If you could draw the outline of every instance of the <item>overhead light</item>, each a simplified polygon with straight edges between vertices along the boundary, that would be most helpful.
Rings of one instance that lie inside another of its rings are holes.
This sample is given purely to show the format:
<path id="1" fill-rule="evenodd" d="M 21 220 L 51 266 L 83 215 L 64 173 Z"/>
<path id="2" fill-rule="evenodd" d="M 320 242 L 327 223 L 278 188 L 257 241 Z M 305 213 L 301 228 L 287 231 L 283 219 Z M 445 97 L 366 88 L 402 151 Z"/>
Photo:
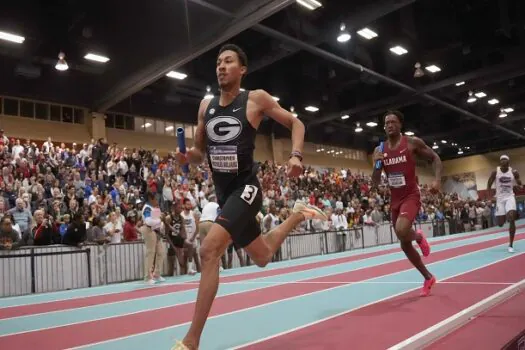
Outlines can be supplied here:
<path id="1" fill-rule="evenodd" d="M 167 131 L 172 131 L 174 128 L 174 126 L 169 126 L 164 129 Z"/>
<path id="2" fill-rule="evenodd" d="M 246 90 L 244 88 L 240 88 L 240 91 L 243 92 Z"/>
<path id="3" fill-rule="evenodd" d="M 346 31 L 346 27 L 344 23 L 340 25 L 340 32 L 338 38 L 337 36 L 337 41 L 341 43 L 343 43 L 348 41 L 351 39 L 351 35 Z"/>
<path id="4" fill-rule="evenodd" d="M 58 56 L 59 59 L 56 65 L 55 66 L 56 69 L 60 71 L 65 71 L 69 68 L 67 63 L 65 60 L 65 54 L 62 52 L 60 52 Z"/>
<path id="5" fill-rule="evenodd" d="M 0 39 L 2 40 L 9 41 L 11 42 L 20 44 L 24 42 L 25 41 L 25 37 L 24 37 L 14 34 L 6 32 L 0 31 Z"/>
<path id="6" fill-rule="evenodd" d="M 304 109 L 307 111 L 311 112 L 315 112 L 319 111 L 319 108 L 314 106 L 308 106 Z"/>
<path id="7" fill-rule="evenodd" d="M 369 122 L 365 124 L 368 126 L 371 127 L 376 127 L 378 124 L 375 122 Z"/>
<path id="8" fill-rule="evenodd" d="M 345 120 L 350 118 L 350 116 L 348 115 L 344 115 L 340 117 L 342 118 L 340 119 Z"/>
<path id="9" fill-rule="evenodd" d="M 508 116 L 507 113 L 502 112 L 499 114 L 499 118 L 504 118 Z"/>
<path id="10" fill-rule="evenodd" d="M 317 149 L 316 152 L 321 152 L 321 149 Z"/>
<path id="11" fill-rule="evenodd" d="M 423 70 L 422 71 L 420 62 L 418 62 L 415 64 L 415 68 L 414 77 L 417 78 L 423 77 L 425 74 Z"/>
<path id="12" fill-rule="evenodd" d="M 452 143 L 452 146 L 457 146 L 457 144 L 456 143 Z"/>
<path id="13" fill-rule="evenodd" d="M 483 98 L 487 96 L 486 93 L 485 93 L 482 91 L 475 93 L 475 96 L 478 98 Z"/>
<path id="14" fill-rule="evenodd" d="M 297 3 L 306 8 L 310 10 L 314 10 L 322 6 L 322 5 L 319 1 L 315 0 L 296 0 Z"/>
<path id="15" fill-rule="evenodd" d="M 357 123 L 356 125 L 355 132 L 358 133 L 363 131 L 364 130 L 360 127 L 360 123 Z"/>
<path id="16" fill-rule="evenodd" d="M 272 97 L 275 101 L 279 101 L 281 99 L 279 97 L 273 96 Z"/>
<path id="17" fill-rule="evenodd" d="M 435 141 L 432 147 L 432 149 L 438 149 L 439 147 Z"/>
<path id="18" fill-rule="evenodd" d="M 463 154 L 463 151 L 460 149 L 459 149 L 457 154 L 459 155 Z"/>
<path id="19" fill-rule="evenodd" d="M 411 131 L 407 131 L 406 130 L 405 135 L 409 136 L 413 136 L 414 134 L 415 133 Z"/>
<path id="20" fill-rule="evenodd" d="M 214 96 L 211 92 L 211 87 L 209 86 L 206 87 L 207 92 L 205 96 L 204 95 L 204 99 L 210 99 L 214 98 Z"/>
<path id="21" fill-rule="evenodd" d="M 445 140 L 441 140 L 442 145 L 443 144 L 447 144 L 447 141 Z"/>
<path id="22" fill-rule="evenodd" d="M 469 96 L 468 100 L 467 98 L 467 103 L 473 103 L 477 101 L 477 98 L 473 96 L 473 92 L 471 91 L 470 90 L 468 94 Z"/>
<path id="23" fill-rule="evenodd" d="M 172 78 L 180 80 L 185 80 L 183 79 L 187 78 L 187 74 L 182 73 L 175 71 L 170 71 L 170 72 L 166 74 L 166 76 Z"/>
<path id="24" fill-rule="evenodd" d="M 370 29 L 365 27 L 357 32 L 359 35 L 366 39 L 370 40 L 377 37 L 378 35 L 378 34 Z"/>
<path id="25" fill-rule="evenodd" d="M 504 108 L 503 111 L 506 113 L 510 113 L 514 112 L 514 109 L 510 107 L 506 107 L 508 108 Z"/>
<path id="26" fill-rule="evenodd" d="M 405 54 L 409 52 L 404 48 L 403 47 L 398 45 L 399 46 L 397 46 L 390 48 L 390 51 L 400 56 Z"/>
<path id="27" fill-rule="evenodd" d="M 84 56 L 85 59 L 102 63 L 107 63 L 110 59 L 107 57 L 91 53 L 89 53 Z"/>
<path id="28" fill-rule="evenodd" d="M 470 147 L 465 147 L 466 150 L 470 150 Z"/>
<path id="29" fill-rule="evenodd" d="M 465 83 L 466 82 L 462 81 L 455 84 L 455 85 L 459 87 L 460 86 L 465 85 Z"/>
<path id="30" fill-rule="evenodd" d="M 291 112 L 293 116 L 297 118 L 299 116 L 297 115 L 299 114 L 295 113 L 295 109 L 294 106 L 291 106 L 290 108 L 290 112 Z"/>
<path id="31" fill-rule="evenodd" d="M 492 99 L 487 102 L 491 105 L 494 105 L 499 103 L 499 100 L 495 99 Z"/>
<path id="32" fill-rule="evenodd" d="M 426 70 L 432 73 L 436 73 L 441 71 L 441 68 L 435 65 L 430 65 L 425 68 Z"/>
<path id="33" fill-rule="evenodd" d="M 152 126 L 152 124 L 148 122 L 149 123 L 144 123 L 146 124 L 142 125 L 142 128 L 147 128 L 151 126 Z"/>

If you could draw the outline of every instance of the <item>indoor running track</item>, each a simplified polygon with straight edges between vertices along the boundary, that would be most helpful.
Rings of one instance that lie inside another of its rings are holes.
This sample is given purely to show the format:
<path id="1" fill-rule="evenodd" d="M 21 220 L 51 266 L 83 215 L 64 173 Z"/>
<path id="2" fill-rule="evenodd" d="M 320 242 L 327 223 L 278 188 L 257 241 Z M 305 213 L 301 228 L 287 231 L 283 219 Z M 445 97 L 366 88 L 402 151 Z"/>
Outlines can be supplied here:
<path id="1" fill-rule="evenodd" d="M 404 340 L 422 334 L 435 325 L 454 318 L 459 312 L 525 279 L 525 225 L 519 225 L 517 231 L 514 255 L 507 252 L 508 235 L 505 228 L 431 239 L 433 252 L 425 261 L 438 280 L 430 297 L 421 299 L 418 295 L 423 280 L 406 259 L 398 246 L 394 245 L 270 264 L 266 269 L 251 267 L 221 272 L 221 284 L 202 338 L 200 349 L 375 349 L 400 348 Z M 188 329 L 194 306 L 199 276 L 171 278 L 163 284 L 148 287 L 139 282 L 125 283 L 85 289 L 0 299 L 0 349 L 69 349 L 128 350 L 134 349 L 169 350 L 176 339 L 182 338 Z M 432 344 L 431 348 L 470 348 L 472 344 L 460 340 L 463 328 L 468 332 L 468 325 Z M 484 327 L 478 323 L 471 325 L 479 332 L 489 333 L 497 340 L 498 334 L 491 333 L 490 323 Z M 499 339 L 500 347 L 510 339 Z M 506 312 L 504 304 L 498 312 Z"/>

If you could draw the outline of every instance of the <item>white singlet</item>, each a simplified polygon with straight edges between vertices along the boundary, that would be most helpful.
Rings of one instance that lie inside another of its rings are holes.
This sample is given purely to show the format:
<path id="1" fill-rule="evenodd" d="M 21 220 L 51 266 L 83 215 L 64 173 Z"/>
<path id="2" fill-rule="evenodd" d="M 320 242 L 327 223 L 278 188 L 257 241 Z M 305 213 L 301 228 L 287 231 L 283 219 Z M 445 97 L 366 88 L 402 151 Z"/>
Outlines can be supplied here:
<path id="1" fill-rule="evenodd" d="M 183 219 L 187 237 L 190 238 L 192 237 L 196 230 L 196 223 L 193 210 L 192 212 L 191 210 L 188 215 L 183 211 L 182 210 L 181 215 Z"/>
<path id="2" fill-rule="evenodd" d="M 513 187 L 515 183 L 515 178 L 511 167 L 508 168 L 507 172 L 502 172 L 500 167 L 497 167 L 496 177 L 495 181 L 496 185 L 496 197 L 497 203 L 496 212 L 496 216 L 502 216 L 506 215 L 509 211 L 516 210 L 516 202 Z"/>
<path id="3" fill-rule="evenodd" d="M 210 221 L 214 222 L 219 212 L 219 207 L 218 203 L 214 202 L 209 202 L 202 208 L 202 213 L 200 217 L 200 222 L 209 221 Z"/>

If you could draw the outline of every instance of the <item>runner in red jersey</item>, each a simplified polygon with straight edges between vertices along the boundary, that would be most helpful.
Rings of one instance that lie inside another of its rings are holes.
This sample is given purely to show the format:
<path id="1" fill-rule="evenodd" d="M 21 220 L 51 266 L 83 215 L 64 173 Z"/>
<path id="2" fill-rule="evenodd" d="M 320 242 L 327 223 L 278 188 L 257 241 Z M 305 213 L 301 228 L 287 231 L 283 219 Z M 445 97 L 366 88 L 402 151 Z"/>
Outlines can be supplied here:
<path id="1" fill-rule="evenodd" d="M 420 139 L 416 137 L 407 137 L 400 134 L 404 118 L 402 112 L 394 111 L 385 113 L 385 129 L 387 136 L 382 152 L 379 146 L 375 149 L 373 157 L 375 165 L 378 160 L 382 163 L 380 168 L 375 167 L 372 178 L 375 187 L 380 183 L 382 170 L 386 173 L 391 193 L 391 216 L 395 231 L 404 252 L 413 265 L 418 269 L 425 279 L 421 295 L 428 296 L 432 287 L 436 281 L 435 277 L 428 271 L 419 254 L 413 246 L 412 241 L 416 241 L 425 257 L 430 254 L 430 247 L 422 231 L 414 231 L 413 223 L 419 211 L 421 204 L 420 192 L 416 177 L 416 155 L 432 160 L 435 172 L 435 179 L 432 183 L 432 191 L 440 191 L 442 163 L 438 155 Z"/>

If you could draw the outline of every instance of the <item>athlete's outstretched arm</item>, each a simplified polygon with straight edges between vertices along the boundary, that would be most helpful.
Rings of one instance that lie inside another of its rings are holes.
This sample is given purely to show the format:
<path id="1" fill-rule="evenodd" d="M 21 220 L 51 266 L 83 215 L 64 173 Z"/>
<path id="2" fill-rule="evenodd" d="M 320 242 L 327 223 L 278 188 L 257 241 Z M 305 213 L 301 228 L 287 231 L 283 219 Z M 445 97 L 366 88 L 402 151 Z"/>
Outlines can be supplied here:
<path id="1" fill-rule="evenodd" d="M 303 123 L 290 112 L 280 106 L 277 101 L 274 100 L 270 94 L 263 90 L 256 90 L 253 95 L 254 101 L 260 106 L 263 116 L 265 115 L 271 118 L 287 128 L 291 130 L 292 148 L 292 152 L 298 152 L 302 153 L 304 144 L 305 127 Z"/>
<path id="2" fill-rule="evenodd" d="M 380 149 L 379 147 L 376 147 L 373 154 L 373 163 L 374 169 L 372 175 L 372 183 L 373 187 L 375 187 L 379 186 L 381 180 L 381 176 L 383 169 L 381 166 L 378 170 L 375 166 L 377 160 L 382 160 L 383 158 L 383 154 Z"/>
<path id="3" fill-rule="evenodd" d="M 206 148 L 206 138 L 204 122 L 204 118 L 206 110 L 210 102 L 209 98 L 205 100 L 203 99 L 200 104 L 198 114 L 198 123 L 195 131 L 194 142 L 194 146 L 187 151 L 186 158 L 189 163 L 194 164 L 201 164 L 204 160 L 204 156 Z"/>
<path id="4" fill-rule="evenodd" d="M 442 166 L 442 162 L 438 154 L 431 149 L 424 141 L 416 137 L 412 137 L 410 140 L 415 147 L 414 149 L 415 153 L 419 155 L 432 161 L 435 177 L 435 185 L 439 187 L 441 182 Z"/>
<path id="5" fill-rule="evenodd" d="M 497 171 L 493 171 L 490 176 L 487 183 L 487 196 L 489 197 L 491 196 L 492 186 L 496 178 L 497 173 L 495 172 Z"/>

